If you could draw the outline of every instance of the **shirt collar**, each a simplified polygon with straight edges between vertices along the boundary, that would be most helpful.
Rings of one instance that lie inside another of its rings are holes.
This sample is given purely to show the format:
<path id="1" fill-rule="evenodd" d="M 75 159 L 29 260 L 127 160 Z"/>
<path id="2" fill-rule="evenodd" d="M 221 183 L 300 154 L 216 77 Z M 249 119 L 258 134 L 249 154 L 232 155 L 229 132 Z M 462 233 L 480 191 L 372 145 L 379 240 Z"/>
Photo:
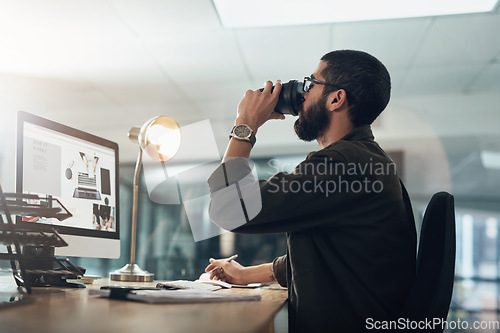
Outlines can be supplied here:
<path id="1" fill-rule="evenodd" d="M 374 137 L 370 125 L 361 125 L 363 126 L 356 127 L 350 132 L 340 139 L 339 141 L 335 142 L 324 148 L 325 149 L 334 145 L 338 142 L 343 140 L 348 141 L 374 141 Z M 311 155 L 315 153 L 315 150 L 307 155 L 308 159 Z"/>
<path id="2" fill-rule="evenodd" d="M 363 126 L 356 127 L 350 132 L 344 136 L 341 140 L 352 141 L 357 141 L 364 140 L 373 141 L 374 137 L 370 125 L 361 125 Z"/>

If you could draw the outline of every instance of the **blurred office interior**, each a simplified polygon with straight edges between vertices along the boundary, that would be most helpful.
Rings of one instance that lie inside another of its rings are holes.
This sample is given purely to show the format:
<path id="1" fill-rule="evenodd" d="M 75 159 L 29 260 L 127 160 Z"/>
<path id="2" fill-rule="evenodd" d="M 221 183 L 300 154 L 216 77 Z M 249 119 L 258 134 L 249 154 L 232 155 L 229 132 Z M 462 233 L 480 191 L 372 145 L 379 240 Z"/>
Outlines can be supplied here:
<path id="1" fill-rule="evenodd" d="M 133 170 L 138 147 L 127 139 L 128 130 L 157 115 L 168 115 L 184 126 L 209 119 L 221 157 L 224 151 L 239 101 L 246 90 L 260 88 L 266 80 L 300 80 L 314 71 L 321 56 L 334 49 L 358 49 L 371 53 L 386 65 L 392 77 L 392 95 L 390 104 L 373 126 L 376 139 L 393 158 L 410 194 L 418 228 L 426 205 L 434 192 L 447 191 L 455 196 L 457 241 L 456 278 L 450 318 L 482 320 L 500 320 L 500 18 L 498 3 L 491 12 L 454 15 L 271 27 L 224 28 L 211 0 L 83 1 L 0 1 L 0 179 L 6 191 L 15 191 L 15 133 L 16 111 L 23 110 L 120 143 L 120 187 L 121 259 L 71 258 L 73 262 L 86 268 L 89 274 L 103 276 L 129 262 Z M 198 242 L 194 241 L 183 205 L 160 205 L 150 201 L 141 173 L 137 249 L 137 263 L 160 279 L 195 279 L 200 275 L 211 257 L 223 257 L 238 253 L 241 265 L 266 263 L 285 252 L 285 235 L 241 235 L 228 233 Z M 293 132 L 293 116 L 283 121 L 271 121 L 259 130 L 257 144 L 252 154 L 259 177 L 268 177 L 278 170 L 290 170 L 311 151 L 319 149 L 315 143 L 302 143 Z M 208 224 L 208 201 L 199 207 L 199 223 Z M 204 180 L 193 179 L 193 186 L 206 187 Z"/>

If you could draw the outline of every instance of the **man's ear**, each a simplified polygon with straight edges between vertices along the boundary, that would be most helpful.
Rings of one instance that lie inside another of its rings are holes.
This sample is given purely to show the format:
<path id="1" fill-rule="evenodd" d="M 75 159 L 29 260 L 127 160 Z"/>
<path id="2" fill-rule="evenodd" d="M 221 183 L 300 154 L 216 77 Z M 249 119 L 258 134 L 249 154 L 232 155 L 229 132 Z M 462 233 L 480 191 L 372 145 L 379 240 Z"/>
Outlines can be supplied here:
<path id="1" fill-rule="evenodd" d="M 331 92 L 328 99 L 328 107 L 330 111 L 339 111 L 345 106 L 347 106 L 346 92 L 342 89 L 341 89 Z"/>

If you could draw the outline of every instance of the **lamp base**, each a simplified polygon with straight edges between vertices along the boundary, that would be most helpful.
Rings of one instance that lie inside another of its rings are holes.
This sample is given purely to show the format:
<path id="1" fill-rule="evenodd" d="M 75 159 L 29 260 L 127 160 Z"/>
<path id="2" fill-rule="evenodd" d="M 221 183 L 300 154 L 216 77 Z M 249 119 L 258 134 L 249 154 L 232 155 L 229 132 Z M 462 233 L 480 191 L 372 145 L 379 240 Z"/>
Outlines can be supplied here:
<path id="1" fill-rule="evenodd" d="M 128 264 L 120 269 L 110 273 L 109 274 L 110 279 L 114 281 L 120 281 L 141 282 L 152 282 L 153 280 L 154 274 L 150 273 L 139 268 L 138 264 Z"/>

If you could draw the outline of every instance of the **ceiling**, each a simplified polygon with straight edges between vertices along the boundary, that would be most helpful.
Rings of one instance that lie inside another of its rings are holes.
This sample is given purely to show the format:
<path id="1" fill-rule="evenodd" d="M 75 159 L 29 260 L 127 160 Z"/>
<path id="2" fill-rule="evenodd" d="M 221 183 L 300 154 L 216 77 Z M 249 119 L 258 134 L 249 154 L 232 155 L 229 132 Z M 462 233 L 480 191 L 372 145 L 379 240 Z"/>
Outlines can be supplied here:
<path id="1" fill-rule="evenodd" d="M 19 0 L 0 2 L 0 115 L 3 119 L 0 129 L 4 134 L 12 132 L 17 110 L 24 110 L 120 143 L 121 162 L 135 161 L 137 147 L 129 142 L 126 135 L 130 127 L 142 125 L 147 119 L 160 114 L 170 115 L 182 126 L 209 119 L 221 153 L 235 117 L 239 101 L 246 89 L 257 89 L 267 80 L 300 79 L 314 71 L 321 56 L 333 49 L 360 49 L 373 54 L 385 64 L 391 73 L 393 85 L 392 100 L 385 114 L 401 121 L 389 121 L 378 130 L 381 138 L 422 134 L 420 123 L 428 124 L 439 135 L 457 135 L 465 131 L 469 135 L 484 133 L 497 134 L 500 115 L 500 19 L 498 6 L 492 13 L 363 22 L 227 30 L 222 27 L 211 0 L 74 0 Z M 293 118 L 264 126 L 260 131 L 256 154 L 272 154 L 308 151 L 313 144 L 300 144 L 291 130 Z M 12 150 L 12 146 L 4 143 L 3 150 Z M 407 120 L 416 115 L 418 122 Z"/>

